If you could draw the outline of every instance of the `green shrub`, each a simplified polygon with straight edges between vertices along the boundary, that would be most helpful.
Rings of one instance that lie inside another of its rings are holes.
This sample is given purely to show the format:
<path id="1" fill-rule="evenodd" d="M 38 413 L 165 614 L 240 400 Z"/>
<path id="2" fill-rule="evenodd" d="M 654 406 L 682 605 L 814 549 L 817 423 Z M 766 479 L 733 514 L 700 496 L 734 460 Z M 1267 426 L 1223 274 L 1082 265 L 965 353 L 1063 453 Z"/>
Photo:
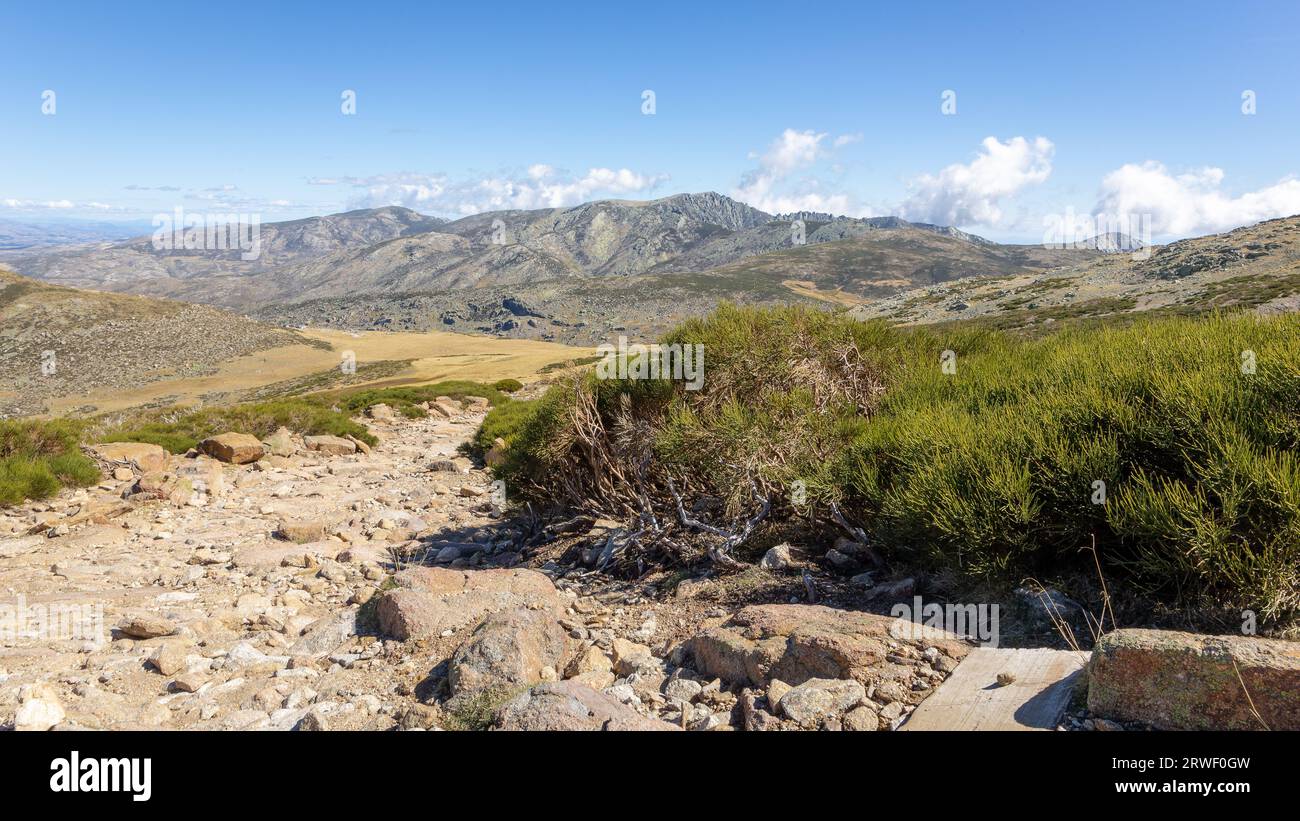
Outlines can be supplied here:
<path id="1" fill-rule="evenodd" d="M 468 396 L 483 397 L 495 406 L 509 401 L 509 397 L 496 387 L 468 380 L 447 380 L 428 385 L 406 386 L 387 388 L 371 388 L 349 391 L 342 391 L 318 395 L 355 413 L 359 413 L 374 405 L 382 403 L 388 405 L 409 418 L 423 418 L 427 413 L 417 406 L 421 403 L 431 401 L 442 395 L 458 400 Z"/>
<path id="2" fill-rule="evenodd" d="M 365 426 L 352 420 L 350 411 L 335 406 L 320 396 L 309 395 L 299 398 L 192 409 L 166 409 L 119 420 L 111 419 L 102 422 L 95 436 L 100 441 L 136 441 L 156 444 L 173 453 L 183 453 L 207 437 L 230 431 L 246 433 L 263 439 L 282 426 L 301 434 L 351 436 L 372 445 L 378 442 Z"/>
<path id="3" fill-rule="evenodd" d="M 498 437 L 509 443 L 513 441 L 524 421 L 530 417 L 534 408 L 539 400 L 514 400 L 507 403 L 493 407 L 485 417 L 474 437 L 474 450 L 480 454 L 489 449 Z"/>
<path id="4" fill-rule="evenodd" d="M 10 506 L 22 503 L 26 499 L 42 499 L 52 495 L 65 486 L 81 487 L 96 483 L 100 477 L 96 464 L 79 450 L 79 440 L 83 427 L 81 423 L 65 420 L 25 420 L 21 421 L 0 421 L 0 506 Z"/>
<path id="5" fill-rule="evenodd" d="M 509 394 L 519 391 L 523 388 L 523 383 L 518 380 L 509 378 L 496 381 L 492 386 L 495 390 Z"/>
<path id="6" fill-rule="evenodd" d="M 593 412 L 612 443 L 620 426 L 642 425 L 657 467 L 736 504 L 745 500 L 743 473 L 753 474 L 777 497 L 801 480 L 814 504 L 837 499 L 887 554 L 923 568 L 956 570 L 974 580 L 1017 581 L 1090 567 L 1091 557 L 1079 552 L 1095 535 L 1105 570 L 1169 602 L 1253 608 L 1271 616 L 1295 611 L 1300 601 L 1300 469 L 1294 452 L 1300 440 L 1300 317 L 1219 316 L 1127 321 L 1123 327 L 1079 326 L 1037 339 L 966 326 L 898 330 L 801 308 L 758 310 L 723 307 L 707 318 L 687 322 L 664 341 L 703 343 L 706 351 L 704 389 L 694 393 L 668 382 L 573 379 L 554 386 L 541 400 L 491 421 L 512 446 L 499 473 L 526 495 L 544 496 L 560 483 L 542 481 L 563 470 L 593 497 L 603 491 L 595 475 L 617 449 L 594 455 L 577 430 Z M 940 356 L 955 351 L 956 372 L 944 373 Z M 1243 350 L 1253 352 L 1256 371 L 1242 373 Z M 1093 504 L 1098 482 L 1105 483 L 1105 504 Z"/>

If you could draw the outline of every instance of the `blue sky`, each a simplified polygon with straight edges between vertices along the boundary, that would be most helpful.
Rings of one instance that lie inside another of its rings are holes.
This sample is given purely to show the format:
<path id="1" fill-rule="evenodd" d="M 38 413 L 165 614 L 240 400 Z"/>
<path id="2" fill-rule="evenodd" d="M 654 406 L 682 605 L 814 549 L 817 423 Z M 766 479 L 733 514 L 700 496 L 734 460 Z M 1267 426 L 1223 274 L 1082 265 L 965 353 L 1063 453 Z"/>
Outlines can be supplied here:
<path id="1" fill-rule="evenodd" d="M 1037 241 L 1049 214 L 1152 214 L 1158 236 L 1193 235 L 1300 210 L 1300 3 L 1092 3 L 1072 9 L 1043 3 L 737 4 L 729 9 L 698 3 L 568 5 L 284 2 L 251 8 L 117 3 L 4 3 L 4 71 L 0 73 L 0 218 L 134 220 L 173 210 L 254 211 L 266 221 L 392 203 L 448 217 L 499 207 L 543 207 L 605 197 L 645 199 L 683 191 L 717 190 L 771 211 L 801 208 L 957 224 L 994 238 Z M 356 91 L 356 114 L 340 111 L 344 90 Z M 956 115 L 940 110 L 945 90 L 956 93 Z M 644 90 L 655 92 L 655 113 L 642 114 Z M 41 111 L 45 90 L 55 92 L 53 115 Z M 1254 91 L 1255 114 L 1244 114 L 1242 94 Z"/>

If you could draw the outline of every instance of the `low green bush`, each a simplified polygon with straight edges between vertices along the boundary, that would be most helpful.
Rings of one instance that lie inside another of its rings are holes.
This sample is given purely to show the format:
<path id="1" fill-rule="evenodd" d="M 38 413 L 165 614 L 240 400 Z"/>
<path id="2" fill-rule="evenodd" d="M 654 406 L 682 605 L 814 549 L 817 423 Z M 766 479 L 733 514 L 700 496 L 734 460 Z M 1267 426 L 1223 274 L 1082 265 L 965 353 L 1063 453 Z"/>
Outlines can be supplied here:
<path id="1" fill-rule="evenodd" d="M 496 387 L 468 380 L 447 380 L 427 385 L 374 388 L 335 392 L 320 395 L 354 412 L 362 412 L 373 405 L 384 403 L 410 418 L 422 418 L 426 412 L 418 404 L 444 396 L 458 400 L 468 396 L 483 397 L 495 406 L 509 401 L 508 395 Z"/>
<path id="2" fill-rule="evenodd" d="M 351 420 L 351 410 L 337 407 L 323 398 L 310 395 L 297 398 L 192 409 L 167 409 L 103 420 L 95 432 L 98 441 L 136 441 L 156 444 L 173 453 L 183 453 L 207 437 L 230 431 L 245 433 L 261 438 L 268 436 L 282 426 L 300 434 L 350 436 L 372 445 L 378 441 L 365 426 Z"/>
<path id="3" fill-rule="evenodd" d="M 49 497 L 65 486 L 79 487 L 98 482 L 100 474 L 93 460 L 82 453 L 78 447 L 83 424 L 66 420 L 22 420 L 18 421 L 0 421 L 0 506 L 13 506 L 28 500 L 36 500 Z"/>
<path id="4" fill-rule="evenodd" d="M 509 444 L 513 441 L 520 426 L 532 415 L 534 408 L 539 400 L 514 400 L 507 403 L 493 407 L 486 416 L 475 435 L 473 449 L 478 455 L 486 452 L 497 438 L 501 438 Z"/>
<path id="5" fill-rule="evenodd" d="M 1012 582 L 1091 566 L 1091 556 L 1079 550 L 1096 538 L 1103 566 L 1153 596 L 1174 603 L 1252 608 L 1271 616 L 1297 611 L 1300 591 L 1300 317 L 1217 316 L 1128 321 L 1121 327 L 1079 326 L 1034 340 L 986 328 L 897 329 L 804 308 L 744 309 L 724 306 L 707 318 L 689 321 L 662 341 L 702 343 L 706 354 L 703 390 L 686 392 L 680 383 L 595 379 L 592 374 L 560 382 L 537 402 L 490 420 L 511 447 L 499 474 L 526 496 L 553 497 L 560 485 L 601 493 L 602 459 L 633 458 L 612 445 L 593 459 L 590 431 L 598 428 L 613 442 L 637 424 L 657 467 L 703 491 L 743 504 L 748 473 L 778 498 L 800 481 L 814 505 L 836 499 L 888 555 L 920 567 L 957 571 L 973 580 Z M 575 481 L 545 481 L 559 470 Z M 943 369 L 945 350 L 956 369 Z"/>

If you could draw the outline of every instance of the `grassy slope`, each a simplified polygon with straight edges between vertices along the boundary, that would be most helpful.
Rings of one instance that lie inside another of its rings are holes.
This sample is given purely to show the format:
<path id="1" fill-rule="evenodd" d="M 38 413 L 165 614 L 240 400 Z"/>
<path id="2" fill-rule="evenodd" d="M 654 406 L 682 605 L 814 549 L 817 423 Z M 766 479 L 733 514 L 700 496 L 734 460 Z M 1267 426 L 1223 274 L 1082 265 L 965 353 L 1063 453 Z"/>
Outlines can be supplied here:
<path id="1" fill-rule="evenodd" d="M 666 341 L 703 342 L 707 353 L 705 389 L 693 394 L 659 383 L 596 382 L 556 387 L 538 403 L 493 411 L 483 430 L 511 442 L 510 459 L 500 473 L 526 493 L 537 494 L 556 470 L 584 473 L 573 431 L 575 396 L 592 395 L 608 430 L 625 411 L 651 427 L 655 465 L 702 489 L 730 498 L 742 486 L 740 467 L 760 476 L 768 492 L 783 497 L 795 481 L 804 482 L 814 503 L 838 498 L 888 555 L 923 567 L 1014 583 L 1029 575 L 1048 577 L 1092 560 L 1080 551 L 1095 535 L 1106 571 L 1169 603 L 1256 609 L 1272 617 L 1295 613 L 1300 595 L 1300 382 L 1300 316 L 1139 319 L 1126 327 L 1078 327 L 1036 340 L 982 328 L 896 329 L 803 309 L 745 310 L 724 307 L 707 319 L 685 324 Z M 943 373 L 939 360 L 944 350 L 956 352 L 956 373 Z M 1242 372 L 1243 351 L 1253 351 L 1255 373 Z M 1098 481 L 1106 484 L 1105 504 L 1093 504 Z"/>

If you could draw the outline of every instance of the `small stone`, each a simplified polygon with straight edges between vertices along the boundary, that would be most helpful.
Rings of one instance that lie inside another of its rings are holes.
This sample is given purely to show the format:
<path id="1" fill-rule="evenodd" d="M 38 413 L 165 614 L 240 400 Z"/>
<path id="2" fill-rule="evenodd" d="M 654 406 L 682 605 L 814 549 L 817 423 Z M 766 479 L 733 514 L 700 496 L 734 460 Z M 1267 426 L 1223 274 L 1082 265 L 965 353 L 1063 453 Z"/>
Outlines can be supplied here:
<path id="1" fill-rule="evenodd" d="M 792 686 L 779 679 L 773 678 L 769 683 L 766 692 L 769 707 L 776 713 L 782 697 L 792 689 Z"/>
<path id="2" fill-rule="evenodd" d="M 198 446 L 198 451 L 220 461 L 235 464 L 245 464 L 256 461 L 265 455 L 265 448 L 257 438 L 243 433 L 228 432 L 202 440 Z"/>
<path id="3" fill-rule="evenodd" d="M 171 676 L 186 668 L 187 642 L 180 640 L 165 641 L 150 655 L 149 660 L 160 673 L 165 676 Z"/>
<path id="4" fill-rule="evenodd" d="M 665 695 L 672 699 L 690 703 L 700 696 L 703 688 L 699 682 L 679 677 L 671 679 L 664 688 Z"/>
<path id="5" fill-rule="evenodd" d="M 856 560 L 852 557 L 837 550 L 832 547 L 825 555 L 826 560 L 835 568 L 843 570 L 851 568 L 856 565 Z"/>
<path id="6" fill-rule="evenodd" d="M 782 713 L 806 729 L 816 729 L 829 717 L 837 719 L 847 710 L 865 698 L 866 692 L 862 684 L 852 679 L 810 679 L 790 690 L 781 697 L 779 704 Z"/>
<path id="7" fill-rule="evenodd" d="M 66 715 L 64 709 L 58 700 L 47 696 L 26 699 L 19 707 L 15 716 L 14 729 L 18 731 L 46 731 L 59 724 L 65 719 Z"/>
<path id="8" fill-rule="evenodd" d="M 164 618 L 151 615 L 139 615 L 131 618 L 120 626 L 119 630 L 124 634 L 133 638 L 148 639 L 169 635 L 177 628 L 172 622 Z"/>
<path id="9" fill-rule="evenodd" d="M 207 676 L 199 672 L 193 671 L 178 675 L 172 683 L 175 690 L 187 693 L 196 693 L 208 680 Z"/>
<path id="10" fill-rule="evenodd" d="M 325 718 L 318 709 L 310 709 L 299 721 L 293 728 L 296 731 L 327 731 L 329 728 Z"/>
<path id="11" fill-rule="evenodd" d="M 769 549 L 760 562 L 761 567 L 771 570 L 783 570 L 792 567 L 794 563 L 792 558 L 790 544 L 782 543 Z"/>

